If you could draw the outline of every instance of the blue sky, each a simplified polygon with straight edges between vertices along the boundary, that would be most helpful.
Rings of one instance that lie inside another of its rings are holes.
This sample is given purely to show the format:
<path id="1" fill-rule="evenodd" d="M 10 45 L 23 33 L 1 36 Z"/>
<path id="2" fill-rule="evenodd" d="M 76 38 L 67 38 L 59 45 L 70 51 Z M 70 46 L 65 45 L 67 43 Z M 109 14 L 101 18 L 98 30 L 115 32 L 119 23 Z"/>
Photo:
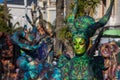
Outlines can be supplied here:
<path id="1" fill-rule="evenodd" d="M 2 0 L 0 0 L 0 3 L 4 1 Z"/>

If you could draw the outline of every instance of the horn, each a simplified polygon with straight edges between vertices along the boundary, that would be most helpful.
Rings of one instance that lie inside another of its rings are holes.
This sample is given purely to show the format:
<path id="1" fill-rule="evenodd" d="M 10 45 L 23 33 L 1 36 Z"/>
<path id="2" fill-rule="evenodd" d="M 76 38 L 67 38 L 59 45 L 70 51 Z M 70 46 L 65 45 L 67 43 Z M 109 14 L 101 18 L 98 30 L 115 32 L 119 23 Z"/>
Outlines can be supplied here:
<path id="1" fill-rule="evenodd" d="M 86 29 L 85 31 L 88 36 L 88 37 L 92 37 L 95 33 L 98 28 L 103 27 L 104 27 L 104 26 L 108 21 L 110 17 L 112 11 L 113 3 L 114 5 L 114 0 L 111 0 L 110 6 L 109 7 L 107 11 L 106 12 L 106 13 L 99 21 L 89 25 Z M 89 18 L 94 19 L 93 18 L 89 17 L 88 17 Z M 87 19 L 89 20 L 91 19 Z M 92 22 L 92 21 L 91 20 L 91 22 Z M 94 21 L 93 20 L 93 22 L 94 22 Z"/>
<path id="2" fill-rule="evenodd" d="M 78 2 L 78 0 L 74 0 L 75 5 L 73 9 L 72 13 L 68 19 L 67 20 L 67 25 L 69 28 L 69 29 L 72 33 L 73 34 L 77 32 L 77 30 L 75 26 L 75 22 L 74 19 L 75 21 L 75 16 L 77 12 Z"/>
<path id="3" fill-rule="evenodd" d="M 99 28 L 104 26 L 108 21 L 110 17 L 112 10 L 112 8 L 114 4 L 114 0 L 111 0 L 110 5 L 105 15 L 96 23 L 94 27 L 96 31 L 98 28 Z"/>

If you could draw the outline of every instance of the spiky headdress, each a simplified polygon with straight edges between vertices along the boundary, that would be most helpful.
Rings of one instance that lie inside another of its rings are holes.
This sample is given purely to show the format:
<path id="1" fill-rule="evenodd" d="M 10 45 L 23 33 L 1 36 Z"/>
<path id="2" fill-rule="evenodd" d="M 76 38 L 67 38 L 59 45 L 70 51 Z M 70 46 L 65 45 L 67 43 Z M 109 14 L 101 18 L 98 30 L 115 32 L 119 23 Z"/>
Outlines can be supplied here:
<path id="1" fill-rule="evenodd" d="M 88 39 L 93 36 L 97 29 L 101 27 L 105 27 L 104 26 L 108 21 L 110 17 L 112 11 L 113 3 L 114 5 L 114 0 L 111 0 L 111 1 L 110 5 L 105 15 L 97 22 L 95 22 L 95 21 L 92 17 L 88 16 L 77 17 L 79 18 L 75 19 L 74 20 L 75 16 L 75 15 L 77 11 L 76 12 L 77 8 L 77 0 L 75 0 L 76 3 L 74 8 L 72 16 L 71 15 L 68 19 L 68 26 L 73 36 L 73 37 L 77 35 L 80 36 L 81 36 Z"/>

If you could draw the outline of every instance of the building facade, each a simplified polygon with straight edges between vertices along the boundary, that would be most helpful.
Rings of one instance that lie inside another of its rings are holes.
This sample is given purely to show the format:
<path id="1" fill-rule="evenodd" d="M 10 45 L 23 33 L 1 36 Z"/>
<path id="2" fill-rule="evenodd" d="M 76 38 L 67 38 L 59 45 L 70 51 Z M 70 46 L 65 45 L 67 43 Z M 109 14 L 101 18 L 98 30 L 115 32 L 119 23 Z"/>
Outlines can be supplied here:
<path id="1" fill-rule="evenodd" d="M 44 7 L 45 8 L 41 10 L 43 14 L 43 19 L 51 23 L 52 24 L 54 24 L 56 17 L 56 0 L 38 0 L 38 6 L 42 8 Z"/>
<path id="2" fill-rule="evenodd" d="M 7 0 L 7 6 L 10 11 L 10 13 L 12 17 L 11 21 L 13 25 L 17 23 L 15 22 L 19 22 L 19 25 L 15 26 L 18 27 L 23 27 L 26 23 L 28 25 L 28 29 L 33 27 L 27 22 L 25 17 L 25 13 L 27 13 L 31 20 L 32 16 L 31 18 L 31 5 L 34 1 L 35 4 L 37 4 L 37 0 Z M 26 3 L 26 7 L 25 5 Z M 27 6 L 27 10 L 26 8 Z"/>
<path id="3" fill-rule="evenodd" d="M 28 28 L 32 28 L 30 24 L 26 21 L 25 16 L 26 11 L 25 6 L 26 8 L 25 3 L 25 1 L 27 1 L 26 5 L 27 3 L 27 13 L 31 20 L 32 20 L 31 11 L 32 6 L 31 8 L 33 2 L 34 4 L 39 6 L 43 15 L 43 19 L 51 23 L 52 24 L 54 24 L 56 17 L 56 0 L 8 0 L 7 2 L 7 6 L 10 10 L 10 14 L 12 14 L 13 19 L 12 17 L 11 21 L 13 24 L 13 25 L 17 22 L 19 22 L 20 25 L 15 26 L 17 27 L 20 26 L 24 26 L 24 24 L 27 24 L 28 26 Z"/>
<path id="4" fill-rule="evenodd" d="M 13 25 L 18 22 L 19 22 L 19 25 L 15 26 L 18 27 L 23 27 L 26 23 L 28 26 L 28 28 L 31 28 L 31 25 L 26 21 L 25 16 L 25 7 L 21 5 L 15 5 L 9 4 L 7 5 L 10 10 L 10 14 L 12 14 L 12 18 L 11 21 Z M 31 16 L 31 7 L 28 7 L 27 9 L 27 13 L 31 20 L 32 17 Z"/>
<path id="5" fill-rule="evenodd" d="M 106 26 L 119 26 L 120 24 L 119 20 L 120 18 L 120 14 L 119 16 L 120 10 L 120 0 L 113 0 L 115 1 L 114 4 L 111 16 L 108 23 L 107 22 Z M 98 20 L 105 14 L 107 9 L 108 9 L 110 2 L 110 0 L 106 0 L 106 5 L 105 5 L 102 3 L 96 8 L 96 12 L 94 16 L 95 19 Z"/>
<path id="6" fill-rule="evenodd" d="M 43 19 L 51 23 L 51 24 L 55 24 L 56 16 L 56 0 L 27 0 L 27 13 L 30 18 L 31 18 L 31 13 L 30 11 L 32 2 L 33 2 L 38 5 L 41 9 L 41 11 L 43 15 Z M 19 22 L 21 27 L 22 26 L 25 24 L 25 23 L 29 25 L 30 26 L 25 20 L 24 15 L 25 15 L 25 11 L 24 0 L 8 0 L 7 3 L 7 5 L 10 10 L 10 14 L 12 14 L 13 19 L 11 20 L 14 25 L 17 22 Z M 120 25 L 119 21 L 120 15 L 119 16 L 120 10 L 120 0 L 115 0 L 115 5 L 114 5 L 112 14 L 110 19 L 106 26 L 109 26 Z M 96 9 L 96 12 L 94 16 L 93 16 L 96 20 L 96 21 L 100 19 L 105 13 L 109 5 L 110 1 L 111 0 L 106 0 L 106 7 L 105 5 L 101 3 Z M 66 8 L 67 8 L 66 3 L 67 5 L 69 1 L 67 1 L 65 0 L 64 7 L 65 8 L 64 12 L 64 16 L 66 16 L 66 12 L 68 12 Z"/>

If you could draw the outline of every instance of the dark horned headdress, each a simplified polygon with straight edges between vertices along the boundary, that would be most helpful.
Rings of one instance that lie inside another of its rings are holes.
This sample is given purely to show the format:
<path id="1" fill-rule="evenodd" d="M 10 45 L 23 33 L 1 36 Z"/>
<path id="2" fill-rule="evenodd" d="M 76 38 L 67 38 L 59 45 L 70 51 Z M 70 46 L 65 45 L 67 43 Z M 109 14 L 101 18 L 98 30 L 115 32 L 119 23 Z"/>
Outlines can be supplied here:
<path id="1" fill-rule="evenodd" d="M 78 34 L 79 35 L 84 35 L 82 36 L 88 39 L 93 36 L 97 29 L 104 26 L 108 21 L 110 17 L 112 11 L 113 3 L 114 5 L 114 0 L 111 0 L 110 6 L 109 7 L 105 15 L 97 22 L 95 22 L 95 21 L 92 17 L 88 16 L 85 16 L 79 17 L 76 19 L 75 20 L 75 15 L 77 11 L 77 7 L 78 3 L 77 5 L 78 1 L 76 0 L 75 1 L 75 6 L 73 10 L 72 14 L 68 19 L 68 26 L 73 36 Z"/>

